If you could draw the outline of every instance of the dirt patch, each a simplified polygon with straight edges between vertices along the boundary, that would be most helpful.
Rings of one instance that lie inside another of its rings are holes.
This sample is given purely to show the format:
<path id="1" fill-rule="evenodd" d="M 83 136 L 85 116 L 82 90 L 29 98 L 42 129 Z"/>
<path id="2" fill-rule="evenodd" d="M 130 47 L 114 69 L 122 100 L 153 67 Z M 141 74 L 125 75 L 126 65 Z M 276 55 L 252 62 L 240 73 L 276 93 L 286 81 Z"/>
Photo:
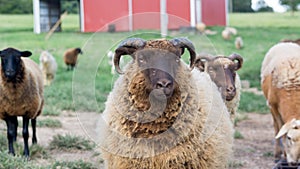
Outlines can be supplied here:
<path id="1" fill-rule="evenodd" d="M 271 114 L 265 114 L 247 113 L 247 119 L 239 122 L 236 128 L 242 135 L 244 139 L 236 139 L 234 142 L 234 157 L 233 157 L 231 169 L 264 169 L 271 168 L 275 165 L 273 161 L 274 137 L 273 122 Z M 37 119 L 40 120 L 46 118 L 51 118 L 59 120 L 62 124 L 62 128 L 55 128 L 39 127 L 37 128 L 38 144 L 39 144 L 47 148 L 54 135 L 61 134 L 67 134 L 81 136 L 91 140 L 95 140 L 98 133 L 96 132 L 98 119 L 100 119 L 100 114 L 87 112 L 77 113 L 68 111 L 64 111 L 59 117 L 48 117 L 42 116 Z M 102 160 L 99 155 L 99 147 L 92 151 L 86 151 L 72 150 L 70 151 L 54 150 L 49 151 L 51 158 L 47 159 L 36 159 L 39 164 L 43 166 L 48 165 L 56 161 L 70 161 L 81 160 L 92 163 L 99 168 L 103 168 Z M 3 133 L 6 132 L 6 126 L 4 121 L 0 121 L 0 129 Z M 18 140 L 22 145 L 22 136 L 18 135 Z M 21 128 L 19 125 L 18 133 L 21 133 Z"/>
<path id="2" fill-rule="evenodd" d="M 264 169 L 271 168 L 275 165 L 273 156 L 274 144 L 274 137 L 273 120 L 271 114 L 265 114 L 247 113 L 247 119 L 239 122 L 236 128 L 242 135 L 245 138 L 241 139 L 235 139 L 234 144 L 234 156 L 233 165 L 235 165 L 230 168 L 249 169 Z"/>

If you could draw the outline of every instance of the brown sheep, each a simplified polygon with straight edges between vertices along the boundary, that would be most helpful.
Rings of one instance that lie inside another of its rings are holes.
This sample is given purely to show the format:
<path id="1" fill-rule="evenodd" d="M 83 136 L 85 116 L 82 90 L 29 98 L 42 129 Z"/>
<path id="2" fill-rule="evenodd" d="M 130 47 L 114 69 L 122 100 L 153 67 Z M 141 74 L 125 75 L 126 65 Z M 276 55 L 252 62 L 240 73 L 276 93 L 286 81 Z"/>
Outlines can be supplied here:
<path id="1" fill-rule="evenodd" d="M 83 53 L 81 49 L 79 48 L 70 48 L 72 49 L 68 49 L 64 54 L 64 62 L 67 66 L 67 70 L 71 70 L 69 69 L 73 70 L 77 63 L 78 54 L 82 54 Z"/>
<path id="2" fill-rule="evenodd" d="M 231 117 L 232 122 L 233 122 L 239 105 L 241 88 L 241 84 L 239 76 L 236 71 L 242 67 L 243 63 L 243 58 L 237 54 L 233 54 L 228 57 L 224 56 L 215 56 L 215 57 L 207 55 L 197 56 L 195 63 L 195 67 L 199 69 L 201 72 L 205 72 L 209 74 L 211 79 L 216 85 L 219 89 L 227 107 Z"/>
<path id="3" fill-rule="evenodd" d="M 300 81 L 300 46 L 293 43 L 280 43 L 273 46 L 267 53 L 263 61 L 261 71 L 261 84 L 264 95 L 267 100 L 267 104 L 269 107 L 273 117 L 274 127 L 276 137 L 275 148 L 275 161 L 281 160 L 282 152 L 289 163 L 297 163 L 299 159 L 300 155 Z M 281 150 L 280 142 L 280 138 L 282 138 L 283 148 Z"/>
<path id="4" fill-rule="evenodd" d="M 238 36 L 240 37 L 236 37 L 235 41 L 235 45 L 236 49 L 240 49 L 243 48 L 243 42 L 242 37 Z"/>
<path id="5" fill-rule="evenodd" d="M 15 155 L 13 144 L 14 141 L 16 141 L 17 133 L 17 127 L 18 125 L 17 116 L 23 116 L 23 127 L 24 149 L 24 155 L 29 158 L 28 139 L 29 135 L 28 128 L 29 120 L 31 119 L 33 131 L 32 143 L 34 144 L 37 143 L 36 132 L 36 120 L 37 116 L 41 113 L 43 106 L 44 101 L 43 94 L 43 76 L 41 71 L 38 65 L 30 59 L 20 57 L 29 57 L 32 53 L 28 51 L 19 51 L 15 49 L 11 48 L 7 48 L 7 49 L 0 51 L 1 61 L 0 74 L 0 118 L 6 121 L 7 125 L 7 132 L 9 153 Z"/>

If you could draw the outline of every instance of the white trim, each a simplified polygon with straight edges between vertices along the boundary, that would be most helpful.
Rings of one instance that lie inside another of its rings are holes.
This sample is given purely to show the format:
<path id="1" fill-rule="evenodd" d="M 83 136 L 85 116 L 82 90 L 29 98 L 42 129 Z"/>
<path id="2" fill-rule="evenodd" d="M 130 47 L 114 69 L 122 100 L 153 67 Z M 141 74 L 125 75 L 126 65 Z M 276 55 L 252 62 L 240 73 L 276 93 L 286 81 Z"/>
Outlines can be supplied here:
<path id="1" fill-rule="evenodd" d="M 195 14 L 196 16 L 195 11 L 195 0 L 190 0 L 190 23 L 191 27 L 195 27 L 196 23 L 194 22 L 196 21 L 195 18 L 196 18 Z"/>
<path id="2" fill-rule="evenodd" d="M 167 12 L 166 8 L 167 10 L 166 0 L 160 0 L 160 23 L 161 33 L 161 37 L 165 37 L 167 36 L 168 28 L 168 17 Z"/>
<path id="3" fill-rule="evenodd" d="M 201 5 L 202 1 L 200 0 L 196 0 L 196 23 L 198 24 L 202 22 L 202 3 Z"/>
<path id="4" fill-rule="evenodd" d="M 132 3 L 132 0 L 128 0 L 128 19 L 129 27 L 129 31 L 133 31 L 133 18 L 132 13 L 133 15 L 133 10 L 132 5 L 133 7 Z"/>
<path id="5" fill-rule="evenodd" d="M 33 0 L 33 7 L 34 23 L 34 33 L 39 34 L 41 33 L 40 22 L 40 1 L 38 0 Z"/>
<path id="6" fill-rule="evenodd" d="M 225 18 L 226 22 L 225 22 L 227 27 L 228 25 L 229 27 L 229 22 L 228 24 L 229 18 L 227 17 L 229 17 L 228 13 L 229 9 L 228 0 L 225 0 Z"/>
<path id="7" fill-rule="evenodd" d="M 84 19 L 84 11 L 85 13 L 84 8 L 84 2 L 83 1 L 85 0 L 80 0 L 80 13 L 79 11 L 80 19 L 80 26 L 81 32 L 84 32 L 85 30 L 84 24 L 85 26 L 84 22 L 85 24 Z"/>

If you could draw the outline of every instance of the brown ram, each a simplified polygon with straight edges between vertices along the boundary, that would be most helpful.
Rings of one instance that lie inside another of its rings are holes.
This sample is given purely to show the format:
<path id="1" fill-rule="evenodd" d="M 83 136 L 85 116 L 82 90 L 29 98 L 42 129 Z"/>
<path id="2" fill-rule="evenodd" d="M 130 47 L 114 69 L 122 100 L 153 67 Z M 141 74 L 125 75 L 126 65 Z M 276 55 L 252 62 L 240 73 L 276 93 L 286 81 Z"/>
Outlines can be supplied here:
<path id="1" fill-rule="evenodd" d="M 233 54 L 228 57 L 224 56 L 218 56 L 214 57 L 208 55 L 198 56 L 195 61 L 195 67 L 199 69 L 201 73 L 202 72 L 207 72 L 210 76 L 212 81 L 216 84 L 219 89 L 227 107 L 230 113 L 231 119 L 233 122 L 239 104 L 241 88 L 240 79 L 236 71 L 242 67 L 243 63 L 243 58 L 237 54 Z"/>

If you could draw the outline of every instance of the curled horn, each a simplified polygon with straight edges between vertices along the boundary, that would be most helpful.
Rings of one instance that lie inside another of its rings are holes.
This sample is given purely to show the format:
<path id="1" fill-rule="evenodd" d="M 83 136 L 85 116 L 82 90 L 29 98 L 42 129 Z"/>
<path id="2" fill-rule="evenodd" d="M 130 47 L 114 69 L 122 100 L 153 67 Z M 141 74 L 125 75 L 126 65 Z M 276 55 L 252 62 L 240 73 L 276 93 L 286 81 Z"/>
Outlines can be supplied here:
<path id="1" fill-rule="evenodd" d="M 146 41 L 140 38 L 130 38 L 123 40 L 119 45 L 117 49 L 115 50 L 114 61 L 114 65 L 116 69 L 116 70 L 119 74 L 123 74 L 122 70 L 121 70 L 119 65 L 120 59 L 122 55 L 132 55 L 135 51 L 144 47 L 146 43 Z M 133 55 L 132 57 L 134 57 Z"/>
<path id="2" fill-rule="evenodd" d="M 237 60 L 238 61 L 236 66 L 236 70 L 240 69 L 242 66 L 243 62 L 243 58 L 238 54 L 234 54 L 236 53 L 232 54 L 228 57 L 228 58 L 233 61 Z"/>
<path id="3" fill-rule="evenodd" d="M 182 54 L 184 53 L 184 49 L 187 48 L 190 54 L 190 68 L 193 69 L 194 67 L 195 62 L 194 64 L 194 62 L 196 57 L 195 48 L 192 42 L 186 38 L 175 38 L 169 41 L 174 45 L 174 46 L 182 49 Z"/>

